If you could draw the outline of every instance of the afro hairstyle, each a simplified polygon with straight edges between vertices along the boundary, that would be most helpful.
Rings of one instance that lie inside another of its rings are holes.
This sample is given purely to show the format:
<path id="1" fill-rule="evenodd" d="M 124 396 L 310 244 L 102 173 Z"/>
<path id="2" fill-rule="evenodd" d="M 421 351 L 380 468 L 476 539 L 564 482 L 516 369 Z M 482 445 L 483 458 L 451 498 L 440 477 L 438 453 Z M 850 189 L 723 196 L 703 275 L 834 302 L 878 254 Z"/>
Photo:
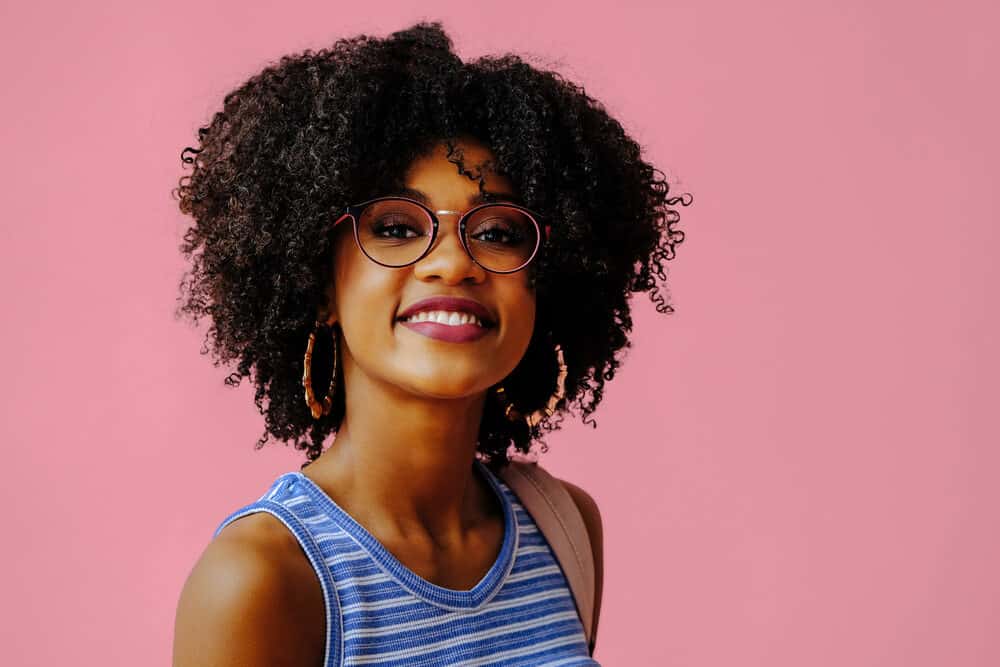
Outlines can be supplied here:
<path id="1" fill-rule="evenodd" d="M 641 148 L 599 102 L 557 72 L 533 66 L 517 55 L 486 56 L 463 63 L 440 22 L 421 22 L 383 38 L 363 34 L 338 40 L 328 48 L 283 56 L 224 96 L 222 108 L 197 133 L 197 145 L 181 151 L 182 165 L 192 165 L 173 192 L 182 213 L 194 219 L 179 247 L 191 266 L 182 276 L 176 316 L 211 320 L 201 354 L 212 354 L 215 366 L 236 362 L 225 383 L 233 387 L 252 374 L 256 404 L 266 428 L 255 448 L 275 437 L 305 452 L 307 465 L 322 453 L 324 440 L 339 427 L 346 409 L 342 390 L 335 393 L 331 412 L 314 420 L 302 395 L 303 353 L 332 276 L 331 221 L 344 207 L 397 189 L 407 166 L 439 142 L 471 135 L 493 151 L 496 169 L 510 179 L 522 201 L 552 226 L 546 245 L 527 269 L 538 304 L 535 330 L 523 359 L 502 384 L 521 414 L 544 407 L 555 388 L 558 367 L 552 344 L 560 344 L 568 367 L 564 397 L 555 413 L 533 426 L 505 418 L 504 406 L 490 390 L 480 427 L 476 456 L 495 471 L 520 454 L 531 455 L 532 443 L 559 426 L 564 413 L 578 410 L 584 422 L 597 427 L 591 416 L 602 399 L 605 382 L 613 379 L 632 328 L 630 294 L 647 291 L 658 312 L 671 314 L 664 262 L 674 258 L 674 247 L 683 241 L 676 204 L 690 205 L 691 195 L 671 196 L 665 175 L 642 159 Z M 332 337 L 317 337 L 313 360 L 313 386 L 326 388 L 333 363 Z M 468 177 L 459 150 L 448 158 Z"/>

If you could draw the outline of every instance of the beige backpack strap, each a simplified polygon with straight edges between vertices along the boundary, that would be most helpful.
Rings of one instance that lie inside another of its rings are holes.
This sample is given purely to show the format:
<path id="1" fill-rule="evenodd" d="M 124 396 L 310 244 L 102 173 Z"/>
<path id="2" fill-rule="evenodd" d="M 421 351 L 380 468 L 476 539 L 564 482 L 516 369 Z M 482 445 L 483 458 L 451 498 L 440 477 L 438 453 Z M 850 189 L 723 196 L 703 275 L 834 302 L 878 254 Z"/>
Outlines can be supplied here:
<path id="1" fill-rule="evenodd" d="M 593 654 L 599 627 L 599 618 L 602 605 L 603 573 L 603 524 L 599 508 L 593 498 L 582 489 L 574 484 L 565 480 L 560 480 L 564 487 L 569 491 L 582 515 L 587 528 L 595 567 L 594 611 L 592 625 L 590 633 L 590 653 Z"/>
<path id="2" fill-rule="evenodd" d="M 513 490 L 548 542 L 566 577 L 582 622 L 591 654 L 595 644 L 595 566 L 593 552 L 586 525 L 580 510 L 570 493 L 561 482 L 534 462 L 511 461 L 501 471 L 499 476 Z"/>

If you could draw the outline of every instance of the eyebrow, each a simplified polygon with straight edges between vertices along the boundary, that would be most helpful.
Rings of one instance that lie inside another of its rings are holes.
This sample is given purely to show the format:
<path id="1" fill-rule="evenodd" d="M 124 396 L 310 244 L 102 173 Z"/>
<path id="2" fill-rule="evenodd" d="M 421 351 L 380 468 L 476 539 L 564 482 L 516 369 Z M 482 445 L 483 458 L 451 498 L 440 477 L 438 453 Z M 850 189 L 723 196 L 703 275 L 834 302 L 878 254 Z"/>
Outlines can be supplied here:
<path id="1" fill-rule="evenodd" d="M 515 194 L 502 192 L 482 191 L 484 192 L 477 192 L 468 198 L 468 203 L 471 205 L 482 203 L 502 201 L 524 206 L 523 200 Z M 428 196 L 422 191 L 404 186 L 396 190 L 392 195 L 408 197 L 415 199 L 427 205 L 431 204 Z"/>

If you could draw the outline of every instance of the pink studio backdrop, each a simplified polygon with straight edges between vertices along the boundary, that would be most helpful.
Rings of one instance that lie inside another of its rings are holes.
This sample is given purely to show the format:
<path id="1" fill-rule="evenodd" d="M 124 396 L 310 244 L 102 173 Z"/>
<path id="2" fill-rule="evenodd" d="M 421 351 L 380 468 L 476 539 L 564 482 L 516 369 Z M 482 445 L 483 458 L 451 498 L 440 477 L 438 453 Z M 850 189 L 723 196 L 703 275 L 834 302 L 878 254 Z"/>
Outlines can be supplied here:
<path id="1" fill-rule="evenodd" d="M 3 153 L 3 346 L 4 542 L 0 557 L 0 665 L 169 665 L 176 600 L 185 577 L 219 521 L 302 460 L 279 444 L 254 452 L 262 427 L 249 382 L 234 391 L 200 350 L 204 332 L 172 319 L 183 262 L 177 249 L 186 222 L 168 193 L 183 172 L 179 155 L 228 90 L 279 56 L 362 32 L 384 35 L 422 18 L 442 20 L 465 58 L 509 50 L 543 59 L 605 102 L 676 185 L 696 198 L 679 225 L 688 234 L 668 277 L 676 315 L 660 316 L 644 295 L 635 299 L 635 344 L 596 417 L 599 429 L 568 421 L 542 462 L 590 491 L 601 505 L 606 525 L 606 590 L 597 658 L 605 665 L 970 667 L 1000 664 L 1000 535 L 996 404 L 997 262 L 997 11 L 991 2 L 621 2 L 590 8 L 577 2 L 422 2 L 420 10 L 375 0 L 362 3 L 193 2 L 9 3 L 2 9 Z"/>

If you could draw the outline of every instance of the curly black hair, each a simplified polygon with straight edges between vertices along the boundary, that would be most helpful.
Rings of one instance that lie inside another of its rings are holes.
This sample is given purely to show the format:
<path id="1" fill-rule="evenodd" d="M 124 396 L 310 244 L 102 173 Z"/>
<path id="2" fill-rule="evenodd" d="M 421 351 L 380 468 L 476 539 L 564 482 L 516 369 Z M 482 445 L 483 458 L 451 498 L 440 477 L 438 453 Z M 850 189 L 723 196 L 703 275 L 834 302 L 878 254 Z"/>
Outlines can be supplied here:
<path id="1" fill-rule="evenodd" d="M 544 406 L 554 389 L 558 368 L 552 344 L 561 344 L 568 370 L 561 410 L 533 427 L 506 419 L 492 390 L 481 423 L 476 455 L 495 471 L 507 463 L 511 451 L 530 454 L 532 442 L 560 425 L 563 413 L 579 408 L 585 423 L 601 401 L 605 382 L 612 380 L 631 331 L 630 292 L 648 292 L 659 313 L 674 312 L 655 280 L 666 285 L 665 261 L 674 258 L 674 246 L 684 240 L 675 204 L 690 205 L 691 195 L 670 196 L 665 174 L 644 161 L 640 147 L 598 101 L 558 73 L 530 65 L 519 55 L 487 56 L 463 63 L 440 22 L 421 22 L 381 39 L 364 34 L 336 41 L 331 47 L 282 57 L 224 96 L 223 106 L 198 133 L 199 146 L 183 149 L 180 160 L 193 168 L 172 192 L 182 212 L 194 218 L 179 247 L 192 266 L 182 277 L 176 317 L 211 318 L 201 354 L 212 352 L 215 366 L 237 360 L 236 370 L 224 381 L 234 387 L 253 372 L 256 405 L 266 421 L 257 449 L 273 436 L 305 451 L 308 464 L 322 453 L 324 439 L 339 427 L 344 413 L 343 392 L 337 392 L 331 412 L 315 421 L 303 397 L 301 379 L 304 348 L 332 274 L 330 219 L 345 206 L 397 189 L 407 166 L 438 142 L 473 136 L 493 151 L 496 169 L 508 177 L 525 204 L 552 226 L 545 249 L 527 269 L 538 303 L 535 331 L 525 356 L 502 384 L 523 414 Z M 313 386 L 326 388 L 332 363 L 332 340 L 319 339 L 314 352 Z M 449 157 L 465 175 L 461 154 L 455 150 Z"/>

